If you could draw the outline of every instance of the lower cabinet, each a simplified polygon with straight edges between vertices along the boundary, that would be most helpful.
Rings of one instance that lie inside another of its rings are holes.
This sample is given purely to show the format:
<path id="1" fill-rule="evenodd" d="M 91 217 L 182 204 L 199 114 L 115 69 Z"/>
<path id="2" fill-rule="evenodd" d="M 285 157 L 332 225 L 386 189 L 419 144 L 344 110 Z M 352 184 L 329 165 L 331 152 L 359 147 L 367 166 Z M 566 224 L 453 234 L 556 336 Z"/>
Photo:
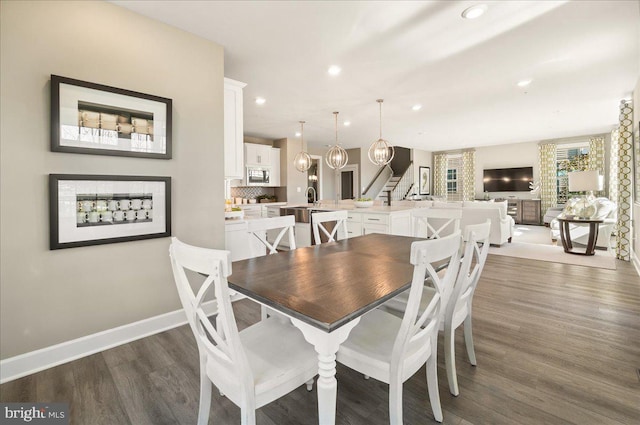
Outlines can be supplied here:
<path id="1" fill-rule="evenodd" d="M 403 211 L 391 213 L 379 213 L 381 214 L 350 211 L 348 215 L 347 225 L 348 231 L 348 237 L 352 237 L 365 235 L 373 233 L 391 234 L 409 236 L 411 235 L 411 216 L 409 211 Z"/>

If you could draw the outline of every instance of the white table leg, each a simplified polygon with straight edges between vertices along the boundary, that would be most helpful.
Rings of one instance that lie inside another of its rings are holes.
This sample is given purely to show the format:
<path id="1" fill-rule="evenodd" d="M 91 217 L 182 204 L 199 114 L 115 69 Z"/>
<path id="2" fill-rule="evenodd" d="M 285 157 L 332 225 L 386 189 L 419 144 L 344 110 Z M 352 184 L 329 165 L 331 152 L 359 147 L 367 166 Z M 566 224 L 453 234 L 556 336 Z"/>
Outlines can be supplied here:
<path id="1" fill-rule="evenodd" d="M 329 333 L 305 323 L 297 319 L 292 318 L 292 323 L 301 330 L 306 340 L 314 346 L 318 356 L 318 369 L 319 377 L 317 382 L 319 425 L 335 425 L 337 390 L 337 381 L 335 377 L 336 371 L 336 354 L 341 343 L 345 341 L 353 328 L 359 321 L 359 317 L 337 329 Z"/>

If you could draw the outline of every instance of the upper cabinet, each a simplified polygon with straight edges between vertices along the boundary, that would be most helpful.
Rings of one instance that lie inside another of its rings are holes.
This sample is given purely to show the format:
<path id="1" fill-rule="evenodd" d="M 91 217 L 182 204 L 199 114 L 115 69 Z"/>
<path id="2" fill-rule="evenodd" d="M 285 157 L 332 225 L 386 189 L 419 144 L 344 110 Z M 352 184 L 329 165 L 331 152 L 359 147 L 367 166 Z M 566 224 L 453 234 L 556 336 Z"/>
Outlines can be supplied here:
<path id="1" fill-rule="evenodd" d="M 268 166 L 272 165 L 271 154 L 272 146 L 250 143 L 245 143 L 245 160 L 247 166 Z"/>
<path id="2" fill-rule="evenodd" d="M 244 175 L 243 127 L 243 89 L 247 84 L 226 78 L 224 80 L 224 164 L 225 178 L 230 179 L 242 179 Z"/>

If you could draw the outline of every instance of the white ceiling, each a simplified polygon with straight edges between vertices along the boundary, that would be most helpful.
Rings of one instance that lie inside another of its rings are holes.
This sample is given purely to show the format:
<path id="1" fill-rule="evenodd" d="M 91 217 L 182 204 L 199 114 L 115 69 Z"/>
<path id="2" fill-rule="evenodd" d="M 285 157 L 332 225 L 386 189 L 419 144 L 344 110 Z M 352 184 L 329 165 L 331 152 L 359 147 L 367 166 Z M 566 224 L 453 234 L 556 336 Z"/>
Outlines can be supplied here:
<path id="1" fill-rule="evenodd" d="M 477 20 L 461 19 L 463 9 L 481 2 L 459 1 L 296 1 L 116 1 L 112 2 L 221 44 L 225 49 L 225 76 L 248 83 L 245 89 L 245 135 L 275 139 L 294 136 L 301 120 L 306 120 L 305 139 L 310 145 L 324 146 L 335 141 L 333 111 L 340 111 L 340 122 L 350 120 L 351 127 L 339 126 L 339 140 L 344 147 L 366 147 L 378 138 L 378 98 L 383 98 L 383 137 L 395 145 L 432 151 L 541 140 L 607 132 L 616 124 L 620 99 L 629 98 L 640 73 L 640 1 L 485 1 L 489 10 Z M 326 69 L 335 63 L 343 69 L 338 77 L 329 76 Z M 515 84 L 522 79 L 534 80 L 524 89 Z M 253 102 L 258 95 L 267 99 L 261 107 Z M 424 105 L 417 113 L 410 108 L 418 103 Z"/>

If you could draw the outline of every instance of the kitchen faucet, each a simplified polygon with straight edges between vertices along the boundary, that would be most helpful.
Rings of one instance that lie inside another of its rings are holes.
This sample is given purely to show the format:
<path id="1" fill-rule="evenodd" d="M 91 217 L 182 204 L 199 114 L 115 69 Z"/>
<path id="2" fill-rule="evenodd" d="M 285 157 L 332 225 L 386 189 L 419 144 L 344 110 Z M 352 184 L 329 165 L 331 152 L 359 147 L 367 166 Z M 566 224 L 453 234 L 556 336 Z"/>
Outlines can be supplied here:
<path id="1" fill-rule="evenodd" d="M 309 186 L 306 190 L 306 195 L 308 200 L 309 191 L 311 190 L 313 193 L 313 205 L 317 205 L 317 194 L 315 189 L 311 186 Z"/>

